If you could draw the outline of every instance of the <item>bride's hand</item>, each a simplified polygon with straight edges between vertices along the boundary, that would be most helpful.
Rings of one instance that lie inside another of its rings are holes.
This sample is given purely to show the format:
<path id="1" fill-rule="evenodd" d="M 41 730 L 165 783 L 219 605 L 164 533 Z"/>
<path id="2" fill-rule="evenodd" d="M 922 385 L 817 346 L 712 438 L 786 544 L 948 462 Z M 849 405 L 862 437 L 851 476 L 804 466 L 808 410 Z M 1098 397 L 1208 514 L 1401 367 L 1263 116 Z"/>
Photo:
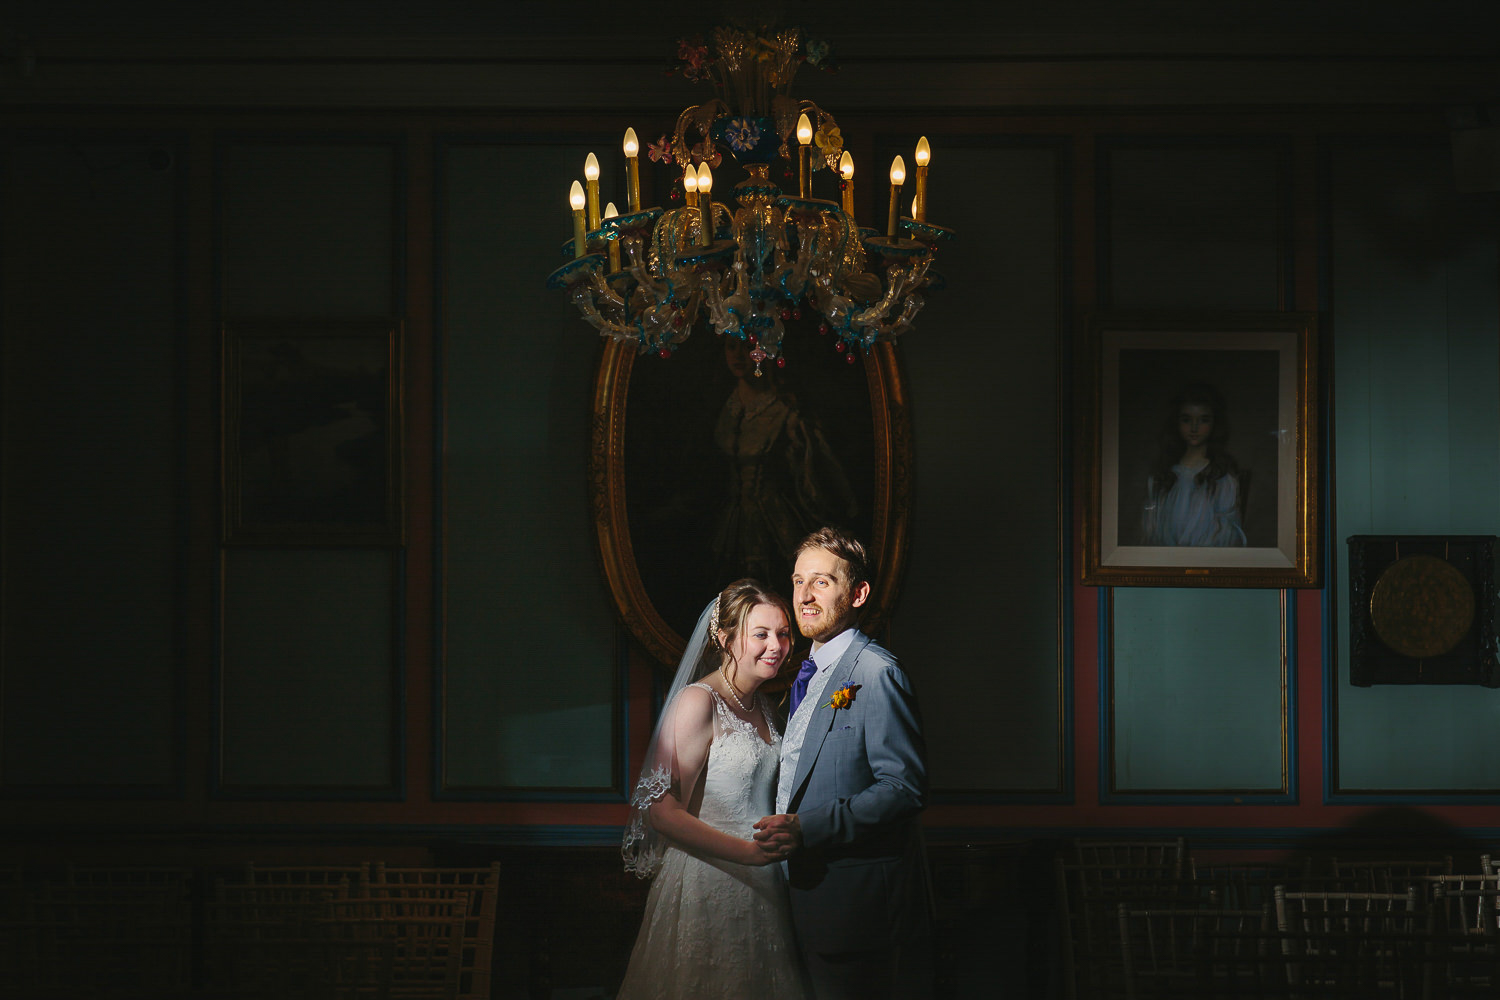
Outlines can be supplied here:
<path id="1" fill-rule="evenodd" d="M 783 861 L 792 853 L 789 845 L 757 840 L 753 840 L 745 843 L 744 857 L 740 863 L 750 866 L 765 866 Z"/>

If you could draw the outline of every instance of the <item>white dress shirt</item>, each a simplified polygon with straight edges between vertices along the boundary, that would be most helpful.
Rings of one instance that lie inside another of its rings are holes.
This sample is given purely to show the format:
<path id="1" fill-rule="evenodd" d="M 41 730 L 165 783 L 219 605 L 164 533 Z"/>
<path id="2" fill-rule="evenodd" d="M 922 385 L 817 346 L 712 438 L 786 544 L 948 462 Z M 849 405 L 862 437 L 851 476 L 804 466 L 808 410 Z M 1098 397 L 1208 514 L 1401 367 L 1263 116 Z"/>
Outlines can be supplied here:
<path id="1" fill-rule="evenodd" d="M 834 667 L 852 643 L 857 630 L 850 627 L 809 654 L 818 667 L 809 681 L 805 696 L 788 721 L 782 744 L 776 804 L 777 813 L 787 813 L 801 750 L 810 718 L 816 708 Z"/>

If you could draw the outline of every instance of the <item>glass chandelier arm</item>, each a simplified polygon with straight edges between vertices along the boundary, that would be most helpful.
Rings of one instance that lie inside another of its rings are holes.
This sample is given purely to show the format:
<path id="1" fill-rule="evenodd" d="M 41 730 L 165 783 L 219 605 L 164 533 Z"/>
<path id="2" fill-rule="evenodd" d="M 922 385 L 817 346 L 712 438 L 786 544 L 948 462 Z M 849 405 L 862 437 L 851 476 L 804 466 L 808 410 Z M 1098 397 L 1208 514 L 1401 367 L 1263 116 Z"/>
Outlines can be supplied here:
<path id="1" fill-rule="evenodd" d="M 809 290 L 809 271 L 816 265 L 817 271 L 824 272 L 831 270 L 831 262 L 819 251 L 822 227 L 799 222 L 796 227 L 798 244 L 796 256 L 776 276 L 778 286 L 791 298 L 802 298 Z"/>
<path id="2" fill-rule="evenodd" d="M 913 295 L 904 301 L 900 314 L 889 323 L 878 323 L 862 331 L 862 342 L 866 347 L 878 341 L 889 341 L 894 340 L 911 328 L 915 316 L 924 304 L 924 300 L 918 295 Z"/>
<path id="3" fill-rule="evenodd" d="M 571 295 L 584 320 L 599 331 L 601 335 L 624 341 L 637 339 L 636 329 L 633 324 L 607 318 L 601 313 L 593 299 L 590 287 L 583 281 L 571 287 Z"/>
<path id="4" fill-rule="evenodd" d="M 854 324 L 858 327 L 870 327 L 878 324 L 906 299 L 908 290 L 917 288 L 925 276 L 928 264 L 926 259 L 909 267 L 893 266 L 887 270 L 888 287 L 881 299 L 869 307 L 856 313 L 854 317 Z"/>
<path id="5" fill-rule="evenodd" d="M 855 303 L 846 296 L 837 292 L 829 274 L 819 272 L 813 283 L 811 300 L 815 308 L 824 316 L 835 331 L 847 330 Z"/>
<path id="6" fill-rule="evenodd" d="M 841 284 L 845 274 L 857 274 L 864 270 L 865 255 L 857 225 L 853 218 L 840 211 L 836 214 L 828 213 L 823 218 L 824 239 L 823 244 L 826 264 L 820 264 L 819 270 L 830 275 L 835 285 Z"/>
<path id="7" fill-rule="evenodd" d="M 595 305 L 601 309 L 607 307 L 618 313 L 623 313 L 626 309 L 626 301 L 614 290 L 601 271 L 595 271 L 590 276 L 589 284 L 592 290 Z"/>
<path id="8" fill-rule="evenodd" d="M 729 310 L 728 300 L 724 296 L 724 287 L 734 281 L 730 275 L 716 275 L 714 279 L 704 282 L 704 304 L 711 324 L 716 334 L 722 335 L 737 331 L 739 324 Z"/>
<path id="9" fill-rule="evenodd" d="M 627 264 L 627 269 L 633 270 L 637 267 L 644 266 L 645 262 L 643 240 L 633 233 L 622 236 L 620 241 Z"/>
<path id="10" fill-rule="evenodd" d="M 733 266 L 734 273 L 733 277 L 734 291 L 722 302 L 723 316 L 715 319 L 716 332 L 727 333 L 743 338 L 745 334 L 744 323 L 751 315 L 751 303 L 748 272 L 747 265 L 743 259 L 737 259 Z M 721 319 L 724 325 L 718 326 Z"/>

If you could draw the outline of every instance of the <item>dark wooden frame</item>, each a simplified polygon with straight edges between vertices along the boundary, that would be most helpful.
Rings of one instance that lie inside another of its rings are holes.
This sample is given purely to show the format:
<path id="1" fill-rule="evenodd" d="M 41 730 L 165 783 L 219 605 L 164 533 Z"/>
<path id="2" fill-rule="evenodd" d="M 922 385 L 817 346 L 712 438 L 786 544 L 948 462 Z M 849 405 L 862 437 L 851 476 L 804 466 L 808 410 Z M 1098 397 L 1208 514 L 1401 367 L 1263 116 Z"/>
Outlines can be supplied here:
<path id="1" fill-rule="evenodd" d="M 403 542 L 404 514 L 402 383 L 403 329 L 398 319 L 373 320 L 234 321 L 223 324 L 222 414 L 222 538 L 225 545 L 399 545 Z M 254 468 L 248 437 L 258 432 L 268 442 L 262 450 L 299 445 L 307 468 L 379 469 L 346 491 L 334 492 L 290 478 L 278 489 L 275 479 Z M 271 380 L 249 370 L 252 365 L 273 363 L 277 352 L 306 367 L 305 374 L 288 378 L 288 392 L 277 394 Z M 321 441 L 308 439 L 311 429 L 334 426 L 338 419 L 356 420 L 361 413 L 376 426 L 370 435 Z"/>
<path id="2" fill-rule="evenodd" d="M 604 574 L 623 622 L 648 651 L 662 663 L 676 666 L 687 640 L 666 623 L 654 605 L 638 570 L 627 515 L 624 458 L 626 404 L 634 364 L 667 363 L 655 358 L 640 359 L 633 346 L 612 341 L 604 347 L 596 379 L 590 470 L 592 507 Z M 877 568 L 872 593 L 861 619 L 861 628 L 876 632 L 889 617 L 898 593 L 906 553 L 912 474 L 912 443 L 909 414 L 897 354 L 890 344 L 877 344 L 862 361 L 869 391 L 875 448 L 872 538 L 864 539 Z"/>

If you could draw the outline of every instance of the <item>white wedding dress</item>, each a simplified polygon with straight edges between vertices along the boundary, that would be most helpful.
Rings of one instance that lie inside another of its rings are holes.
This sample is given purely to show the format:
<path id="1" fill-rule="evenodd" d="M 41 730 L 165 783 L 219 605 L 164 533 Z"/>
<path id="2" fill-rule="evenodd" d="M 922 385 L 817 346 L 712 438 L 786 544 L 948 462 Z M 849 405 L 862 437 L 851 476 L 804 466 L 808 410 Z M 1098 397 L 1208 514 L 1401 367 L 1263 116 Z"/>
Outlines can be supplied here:
<path id="1" fill-rule="evenodd" d="M 796 1000 L 808 996 L 794 942 L 786 884 L 780 864 L 755 867 L 698 857 L 669 845 L 648 897 L 645 913 L 618 1000 Z M 750 840 L 754 821 L 773 812 L 781 737 L 758 700 L 773 740 L 768 745 L 751 725 L 738 717 L 709 685 L 697 684 L 712 694 L 715 710 L 715 729 L 705 768 L 704 790 L 698 818 L 716 829 Z"/>

